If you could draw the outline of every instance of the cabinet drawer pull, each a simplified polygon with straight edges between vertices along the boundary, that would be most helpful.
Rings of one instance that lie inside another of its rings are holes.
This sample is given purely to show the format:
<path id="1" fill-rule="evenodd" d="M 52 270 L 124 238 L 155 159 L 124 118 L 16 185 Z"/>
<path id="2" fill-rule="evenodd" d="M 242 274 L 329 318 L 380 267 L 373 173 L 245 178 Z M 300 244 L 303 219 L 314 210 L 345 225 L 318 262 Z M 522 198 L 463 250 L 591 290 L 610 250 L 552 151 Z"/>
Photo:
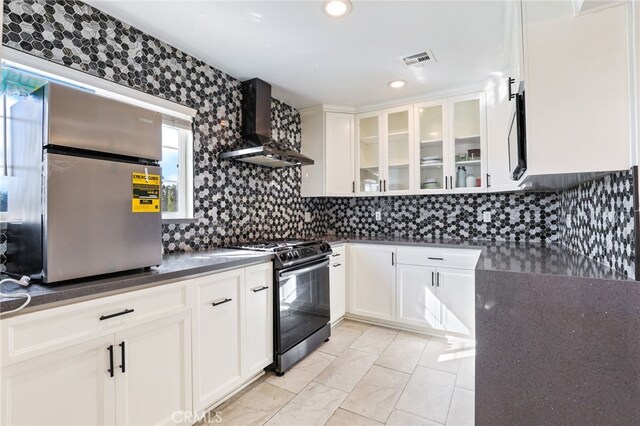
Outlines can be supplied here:
<path id="1" fill-rule="evenodd" d="M 113 351 L 113 345 L 110 345 L 107 349 L 109 353 L 109 367 L 108 372 L 110 376 L 110 377 L 114 377 L 114 370 Z"/>
<path id="2" fill-rule="evenodd" d="M 134 309 L 125 309 L 125 310 L 113 314 L 105 315 L 100 316 L 99 320 L 101 321 L 123 315 L 128 314 L 134 312 Z"/>
<path id="3" fill-rule="evenodd" d="M 429 260 L 434 260 L 443 261 L 444 259 L 445 258 L 437 257 L 428 257 Z"/>
<path id="4" fill-rule="evenodd" d="M 125 373 L 125 343 L 123 340 L 119 345 L 121 349 L 121 365 L 119 366 L 121 369 L 122 373 Z"/>
<path id="5" fill-rule="evenodd" d="M 212 302 L 212 306 L 215 306 L 213 307 L 232 301 L 232 299 L 230 298 L 225 298 L 223 299 L 218 301 Z"/>
<path id="6" fill-rule="evenodd" d="M 331 266 L 335 267 L 333 268 L 338 267 L 343 265 L 341 263 L 337 263 Z"/>
<path id="7" fill-rule="evenodd" d="M 255 293 L 265 290 L 269 288 L 269 286 L 260 286 L 250 289 Z"/>
<path id="8" fill-rule="evenodd" d="M 338 253 L 334 253 L 333 255 L 332 253 L 332 257 L 338 257 L 342 254 Z"/>

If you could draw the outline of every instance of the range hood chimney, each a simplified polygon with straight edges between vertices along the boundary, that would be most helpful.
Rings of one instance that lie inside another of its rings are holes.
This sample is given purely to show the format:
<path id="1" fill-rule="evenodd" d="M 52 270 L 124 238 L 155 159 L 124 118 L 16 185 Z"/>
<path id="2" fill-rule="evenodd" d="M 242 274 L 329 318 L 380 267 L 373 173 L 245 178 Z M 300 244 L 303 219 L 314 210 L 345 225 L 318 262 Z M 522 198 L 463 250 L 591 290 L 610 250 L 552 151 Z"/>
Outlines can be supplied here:
<path id="1" fill-rule="evenodd" d="M 289 148 L 283 144 L 272 139 L 271 122 L 271 85 L 261 80 L 256 78 L 242 83 L 243 102 L 242 107 L 242 126 L 244 146 L 237 150 L 221 154 L 220 159 L 233 159 L 269 167 L 283 167 L 299 165 L 309 165 L 314 164 L 313 160 Z"/>

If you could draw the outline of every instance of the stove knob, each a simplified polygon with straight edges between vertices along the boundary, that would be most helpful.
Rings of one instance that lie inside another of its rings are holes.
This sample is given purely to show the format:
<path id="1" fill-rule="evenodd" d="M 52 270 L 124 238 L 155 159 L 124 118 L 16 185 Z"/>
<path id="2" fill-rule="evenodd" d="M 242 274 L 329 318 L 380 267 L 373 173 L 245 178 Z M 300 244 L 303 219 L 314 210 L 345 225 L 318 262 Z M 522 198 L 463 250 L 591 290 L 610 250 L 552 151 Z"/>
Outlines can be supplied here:
<path id="1" fill-rule="evenodd" d="M 325 252 L 330 250 L 330 248 L 329 244 L 325 243 L 321 243 L 319 247 L 322 252 Z"/>
<path id="2" fill-rule="evenodd" d="M 300 257 L 300 253 L 296 250 L 297 251 L 293 251 L 293 254 L 292 252 L 294 258 L 298 258 Z"/>
<path id="3" fill-rule="evenodd" d="M 294 256 L 293 252 L 287 252 L 286 254 L 286 258 L 290 260 L 294 258 Z"/>

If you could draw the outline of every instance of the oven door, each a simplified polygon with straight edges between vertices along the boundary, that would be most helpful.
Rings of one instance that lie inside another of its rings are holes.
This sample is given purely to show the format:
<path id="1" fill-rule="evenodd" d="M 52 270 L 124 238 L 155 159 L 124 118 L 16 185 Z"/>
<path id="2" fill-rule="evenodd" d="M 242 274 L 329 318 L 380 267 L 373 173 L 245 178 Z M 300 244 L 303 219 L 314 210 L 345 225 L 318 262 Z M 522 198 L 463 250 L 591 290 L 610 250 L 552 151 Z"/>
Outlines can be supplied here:
<path id="1" fill-rule="evenodd" d="M 330 320 L 330 309 L 329 260 L 325 259 L 314 263 L 301 265 L 276 272 L 276 279 L 278 283 L 279 293 L 276 309 L 276 352 L 282 354 L 327 324 Z"/>

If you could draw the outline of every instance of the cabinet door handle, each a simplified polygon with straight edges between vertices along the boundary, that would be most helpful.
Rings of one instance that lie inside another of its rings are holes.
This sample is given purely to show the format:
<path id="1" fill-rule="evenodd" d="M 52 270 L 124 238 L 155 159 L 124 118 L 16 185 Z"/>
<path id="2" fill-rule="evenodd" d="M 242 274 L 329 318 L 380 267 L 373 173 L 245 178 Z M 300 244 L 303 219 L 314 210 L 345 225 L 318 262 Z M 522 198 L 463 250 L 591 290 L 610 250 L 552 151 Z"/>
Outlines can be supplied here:
<path id="1" fill-rule="evenodd" d="M 444 259 L 440 257 L 428 257 L 429 260 L 434 260 L 443 261 Z"/>
<path id="2" fill-rule="evenodd" d="M 486 182 L 487 188 L 491 187 L 491 182 L 490 180 L 491 176 L 488 172 L 486 175 Z"/>
<path id="3" fill-rule="evenodd" d="M 125 343 L 123 340 L 119 345 L 121 349 L 121 364 L 119 367 L 121 368 L 121 372 L 124 373 L 125 373 Z"/>
<path id="4" fill-rule="evenodd" d="M 123 315 L 128 314 L 134 312 L 134 309 L 125 309 L 125 310 L 113 314 L 105 315 L 100 316 L 99 320 L 101 321 Z"/>
<path id="5" fill-rule="evenodd" d="M 432 281 L 431 279 L 432 288 L 435 284 L 435 272 L 432 271 L 431 275 Z"/>
<path id="6" fill-rule="evenodd" d="M 355 193 L 355 181 L 352 181 L 352 193 Z"/>
<path id="7" fill-rule="evenodd" d="M 110 377 L 114 377 L 114 369 L 113 350 L 113 345 L 110 345 L 107 349 L 109 353 L 109 367 L 108 372 L 110 376 Z"/>
<path id="8" fill-rule="evenodd" d="M 386 186 L 387 186 L 386 184 L 386 180 L 387 179 L 383 180 L 383 192 L 386 192 L 387 191 Z"/>
<path id="9" fill-rule="evenodd" d="M 444 177 L 445 183 L 445 189 L 449 189 L 448 186 L 448 177 L 446 176 Z"/>
<path id="10" fill-rule="evenodd" d="M 391 256 L 392 262 L 392 266 L 396 265 L 395 264 L 395 254 L 394 252 L 390 253 L 392 254 L 392 258 Z"/>
<path id="11" fill-rule="evenodd" d="M 213 302 L 212 301 L 212 306 L 215 306 L 213 307 L 232 301 L 232 299 L 230 298 L 224 298 L 224 299 Z"/>
<path id="12" fill-rule="evenodd" d="M 512 86 L 515 82 L 515 79 L 510 77 L 508 80 L 508 93 L 509 95 L 508 100 L 511 101 L 516 96 L 514 92 L 512 92 Z"/>
<path id="13" fill-rule="evenodd" d="M 269 286 L 260 286 L 250 289 L 255 293 L 265 290 L 269 288 Z M 229 300 L 231 300 L 230 298 Z"/>
<path id="14" fill-rule="evenodd" d="M 331 266 L 335 267 L 333 268 L 338 267 L 343 265 L 341 263 L 337 263 Z"/>
<path id="15" fill-rule="evenodd" d="M 379 180 L 379 189 L 381 193 L 382 191 L 382 180 Z"/>
<path id="16" fill-rule="evenodd" d="M 454 189 L 453 182 L 453 177 L 451 176 L 449 176 L 450 185 L 450 189 Z"/>
<path id="17" fill-rule="evenodd" d="M 440 285 L 440 273 L 438 272 L 436 272 L 436 287 L 439 287 Z"/>

